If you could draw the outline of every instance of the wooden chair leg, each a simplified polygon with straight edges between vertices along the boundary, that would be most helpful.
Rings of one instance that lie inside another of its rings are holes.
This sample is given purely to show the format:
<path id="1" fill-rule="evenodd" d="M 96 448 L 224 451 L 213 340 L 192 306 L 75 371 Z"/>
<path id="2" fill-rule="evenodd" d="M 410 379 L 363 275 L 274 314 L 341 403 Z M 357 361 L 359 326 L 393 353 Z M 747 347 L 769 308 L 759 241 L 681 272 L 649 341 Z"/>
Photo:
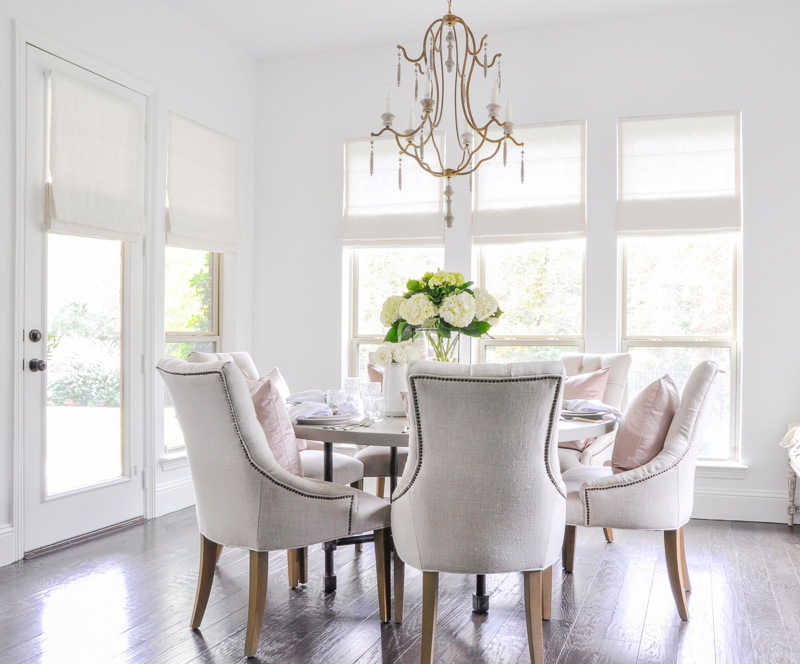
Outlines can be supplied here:
<path id="1" fill-rule="evenodd" d="M 308 583 L 308 547 L 304 547 L 298 550 L 299 564 L 298 572 L 299 570 L 299 582 L 304 584 Z"/>
<path id="2" fill-rule="evenodd" d="M 603 528 L 603 532 L 607 543 L 613 543 L 614 539 L 613 538 L 613 530 L 610 528 Z"/>
<path id="3" fill-rule="evenodd" d="M 289 588 L 296 588 L 299 584 L 299 565 L 300 563 L 297 549 L 287 549 L 288 574 Z"/>
<path id="4" fill-rule="evenodd" d="M 385 485 L 385 478 L 380 477 L 376 479 L 377 487 L 376 496 L 382 498 L 384 497 Z"/>
<path id="5" fill-rule="evenodd" d="M 363 490 L 363 478 L 355 482 L 351 483 L 351 487 L 355 488 L 359 490 Z M 356 553 L 362 552 L 363 548 L 363 544 L 359 543 L 354 545 L 354 549 Z"/>
<path id="6" fill-rule="evenodd" d="M 423 572 L 423 594 L 421 651 L 420 664 L 432 664 L 434 660 L 434 651 L 438 602 L 438 593 L 439 573 L 435 572 Z"/>
<path id="7" fill-rule="evenodd" d="M 685 548 L 685 535 L 682 527 L 680 530 L 680 559 L 684 591 L 691 591 L 691 585 L 686 561 Z"/>
<path id="8" fill-rule="evenodd" d="M 544 664 L 542 613 L 543 571 L 525 571 L 524 576 L 524 591 L 527 629 L 531 664 Z"/>
<path id="9" fill-rule="evenodd" d="M 201 548 L 199 574 L 194 607 L 190 625 L 192 629 L 197 629 L 201 624 L 208 601 L 213 581 L 216 564 L 219 553 L 222 549 L 222 546 L 210 540 L 201 534 Z"/>
<path id="10" fill-rule="evenodd" d="M 564 540 L 562 548 L 562 565 L 565 570 L 570 573 L 573 572 L 575 552 L 577 526 L 566 525 L 565 529 Z"/>
<path id="11" fill-rule="evenodd" d="M 219 561 L 221 557 L 224 547 L 223 545 L 218 545 L 218 549 L 217 550 L 215 564 L 219 565 Z"/>
<path id="12" fill-rule="evenodd" d="M 551 617 L 552 597 L 552 587 L 553 569 L 552 566 L 542 571 L 542 599 L 541 603 L 542 611 L 542 619 L 550 621 Z"/>
<path id="13" fill-rule="evenodd" d="M 404 578 L 405 564 L 400 558 L 395 548 L 393 553 L 394 573 L 394 593 L 395 615 L 395 623 L 402 623 L 404 616 Z"/>
<path id="14" fill-rule="evenodd" d="M 378 589 L 379 613 L 381 622 L 389 622 L 390 618 L 391 580 L 391 551 L 390 528 L 385 528 L 374 531 L 376 570 Z"/>
<path id="15" fill-rule="evenodd" d="M 669 579 L 673 595 L 680 618 L 685 621 L 689 621 L 689 616 L 685 590 L 686 584 L 683 573 L 683 566 L 681 560 L 682 536 L 682 529 L 672 530 L 664 531 L 665 553 L 667 569 Z"/>
<path id="16" fill-rule="evenodd" d="M 250 570 L 248 616 L 245 644 L 245 657 L 253 657 L 257 650 L 263 621 L 266 598 L 268 575 L 268 552 L 262 552 L 250 551 Z"/>

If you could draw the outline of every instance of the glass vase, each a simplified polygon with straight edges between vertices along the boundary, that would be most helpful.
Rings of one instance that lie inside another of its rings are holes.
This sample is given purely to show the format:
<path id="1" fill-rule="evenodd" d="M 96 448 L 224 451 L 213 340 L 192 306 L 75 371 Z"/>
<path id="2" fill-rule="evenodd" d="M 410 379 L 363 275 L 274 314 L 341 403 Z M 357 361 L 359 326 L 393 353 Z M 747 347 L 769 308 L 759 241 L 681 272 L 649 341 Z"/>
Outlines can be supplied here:
<path id="1" fill-rule="evenodd" d="M 438 330 L 434 329 L 423 329 L 428 343 L 429 353 L 429 359 L 442 362 L 459 362 L 459 346 L 460 332 L 451 331 L 449 338 L 440 336 Z"/>

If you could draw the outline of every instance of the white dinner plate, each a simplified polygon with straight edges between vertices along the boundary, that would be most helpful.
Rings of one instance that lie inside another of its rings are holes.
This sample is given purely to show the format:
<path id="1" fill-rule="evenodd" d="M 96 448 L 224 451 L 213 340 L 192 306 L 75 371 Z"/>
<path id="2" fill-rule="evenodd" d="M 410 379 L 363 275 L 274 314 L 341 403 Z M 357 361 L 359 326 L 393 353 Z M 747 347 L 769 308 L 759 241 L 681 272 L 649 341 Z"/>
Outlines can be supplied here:
<path id="1" fill-rule="evenodd" d="M 361 417 L 356 414 L 344 414 L 340 415 L 329 415 L 315 416 L 297 419 L 297 424 L 304 425 L 339 425 L 358 421 Z"/>
<path id="2" fill-rule="evenodd" d="M 578 417 L 586 419 L 598 420 L 602 419 L 608 414 L 603 412 L 582 412 L 566 410 L 562 410 L 561 416 L 565 418 L 574 418 Z"/>

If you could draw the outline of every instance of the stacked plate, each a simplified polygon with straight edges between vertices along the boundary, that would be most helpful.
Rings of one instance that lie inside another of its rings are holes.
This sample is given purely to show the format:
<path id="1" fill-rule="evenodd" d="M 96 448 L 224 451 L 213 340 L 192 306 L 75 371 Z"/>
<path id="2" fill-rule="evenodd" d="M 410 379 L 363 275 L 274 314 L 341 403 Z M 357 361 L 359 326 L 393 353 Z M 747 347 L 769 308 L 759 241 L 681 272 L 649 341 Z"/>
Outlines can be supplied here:
<path id="1" fill-rule="evenodd" d="M 361 417 L 357 414 L 350 413 L 352 414 L 332 415 L 323 415 L 297 419 L 297 424 L 302 425 L 342 425 L 358 421 Z"/>
<path id="2" fill-rule="evenodd" d="M 565 419 L 574 419 L 578 418 L 584 420 L 601 420 L 608 414 L 604 412 L 583 412 L 567 410 L 561 410 L 561 416 Z"/>

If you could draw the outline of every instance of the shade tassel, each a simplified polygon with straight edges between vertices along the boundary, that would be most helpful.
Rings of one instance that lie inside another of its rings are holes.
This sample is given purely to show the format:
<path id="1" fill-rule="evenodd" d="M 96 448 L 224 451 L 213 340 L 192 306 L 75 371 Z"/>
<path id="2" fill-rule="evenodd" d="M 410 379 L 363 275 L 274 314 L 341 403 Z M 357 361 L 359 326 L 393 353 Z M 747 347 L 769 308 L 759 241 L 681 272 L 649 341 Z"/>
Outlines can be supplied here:
<path id="1" fill-rule="evenodd" d="M 524 153 L 524 148 L 521 152 L 521 169 L 520 173 L 521 179 L 521 184 L 524 184 L 525 178 L 525 174 Z"/>
<path id="2" fill-rule="evenodd" d="M 372 176 L 374 172 L 374 141 L 370 140 L 370 158 L 369 162 L 370 170 L 370 176 Z"/>
<path id="3" fill-rule="evenodd" d="M 399 158 L 398 175 L 398 187 L 401 192 L 402 190 L 402 157 Z"/>

